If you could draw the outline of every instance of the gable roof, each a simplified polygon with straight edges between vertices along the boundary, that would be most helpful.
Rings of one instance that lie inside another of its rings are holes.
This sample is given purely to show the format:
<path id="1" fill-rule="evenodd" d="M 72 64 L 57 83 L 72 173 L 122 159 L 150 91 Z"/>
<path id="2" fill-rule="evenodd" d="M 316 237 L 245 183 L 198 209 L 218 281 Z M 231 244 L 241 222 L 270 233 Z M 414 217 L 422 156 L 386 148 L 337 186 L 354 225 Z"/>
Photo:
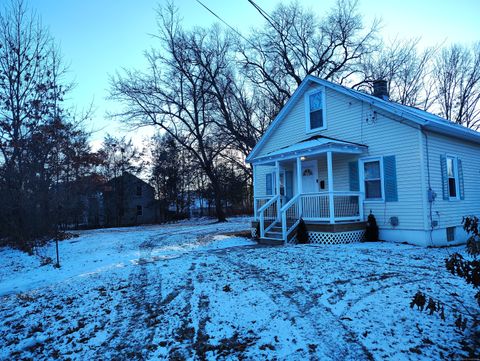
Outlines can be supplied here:
<path id="1" fill-rule="evenodd" d="M 480 144 L 480 132 L 475 131 L 425 111 L 393 102 L 381 99 L 372 95 L 348 88 L 308 74 L 275 118 L 257 144 L 245 160 L 251 162 L 255 155 L 278 126 L 282 119 L 286 116 L 293 106 L 304 93 L 310 84 L 315 83 L 366 103 L 413 123 L 424 129 L 447 135 L 474 142 Z"/>
<path id="2" fill-rule="evenodd" d="M 141 183 L 151 188 L 153 188 L 150 184 L 138 177 L 131 173 L 127 171 L 124 171 L 123 173 L 116 177 L 112 178 L 106 182 L 106 185 L 111 185 L 120 180 L 123 178 L 126 180 L 129 180 L 133 182 L 140 183 Z"/>

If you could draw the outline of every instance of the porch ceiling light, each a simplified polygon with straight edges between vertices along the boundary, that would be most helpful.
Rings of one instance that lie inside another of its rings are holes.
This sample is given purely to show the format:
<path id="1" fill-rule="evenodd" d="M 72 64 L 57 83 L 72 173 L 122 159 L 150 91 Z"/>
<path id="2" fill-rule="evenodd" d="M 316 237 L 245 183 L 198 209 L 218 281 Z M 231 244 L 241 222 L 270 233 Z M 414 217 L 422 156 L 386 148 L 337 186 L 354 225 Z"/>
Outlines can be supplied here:
<path id="1" fill-rule="evenodd" d="M 304 161 L 307 159 L 305 158 L 307 157 L 303 156 L 299 158 L 302 160 L 300 161 Z"/>

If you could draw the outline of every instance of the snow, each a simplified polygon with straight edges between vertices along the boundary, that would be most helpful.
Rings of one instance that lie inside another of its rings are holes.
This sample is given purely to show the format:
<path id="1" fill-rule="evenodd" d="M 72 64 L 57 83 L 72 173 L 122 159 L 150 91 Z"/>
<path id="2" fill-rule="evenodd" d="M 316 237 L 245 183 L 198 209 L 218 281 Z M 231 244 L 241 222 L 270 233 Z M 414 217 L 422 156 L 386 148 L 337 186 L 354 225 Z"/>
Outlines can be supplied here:
<path id="1" fill-rule="evenodd" d="M 422 360 L 466 358 L 461 344 L 470 336 L 453 326 L 457 312 L 446 308 L 444 321 L 437 315 L 409 308 L 411 298 L 419 290 L 451 306 L 475 310 L 474 290 L 462 280 L 445 272 L 444 260 L 450 252 L 463 251 L 463 247 L 430 249 L 401 244 L 369 243 L 330 246 L 304 245 L 284 247 L 263 247 L 240 235 L 249 229 L 249 218 L 236 218 L 227 223 L 214 223 L 207 219 L 174 224 L 77 232 L 79 237 L 60 242 L 61 269 L 55 269 L 52 265 L 40 266 L 39 258 L 8 249 L 0 250 L 0 359 L 48 359 L 52 358 L 93 359 L 281 359 L 363 360 L 404 359 Z M 41 254 L 54 258 L 54 244 L 41 249 Z M 461 296 L 463 307 L 456 301 Z"/>

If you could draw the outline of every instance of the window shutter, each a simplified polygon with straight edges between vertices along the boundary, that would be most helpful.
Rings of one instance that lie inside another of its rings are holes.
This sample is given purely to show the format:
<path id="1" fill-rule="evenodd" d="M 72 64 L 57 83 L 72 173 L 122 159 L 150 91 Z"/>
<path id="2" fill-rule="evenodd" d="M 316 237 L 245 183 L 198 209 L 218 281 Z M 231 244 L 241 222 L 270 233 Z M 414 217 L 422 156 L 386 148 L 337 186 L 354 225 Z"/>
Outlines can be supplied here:
<path id="1" fill-rule="evenodd" d="M 272 173 L 268 173 L 267 175 L 266 173 L 266 195 L 273 195 L 273 191 L 272 186 L 273 182 L 272 181 Z"/>
<path id="2" fill-rule="evenodd" d="M 286 186 L 285 184 L 286 190 L 286 194 L 287 200 L 290 200 L 293 196 L 293 172 L 291 171 L 286 171 L 285 174 L 285 178 Z"/>
<path id="3" fill-rule="evenodd" d="M 359 162 L 355 161 L 353 162 L 349 162 L 349 183 L 350 191 L 359 191 L 359 178 L 358 167 L 358 163 Z"/>
<path id="4" fill-rule="evenodd" d="M 398 201 L 397 181 L 396 166 L 396 160 L 395 156 L 385 156 L 383 159 L 384 181 L 385 201 L 389 202 Z"/>
<path id="5" fill-rule="evenodd" d="M 440 155 L 441 170 L 442 182 L 442 192 L 443 200 L 449 200 L 448 180 L 447 169 L 447 165 L 446 156 L 444 155 Z"/>
<path id="6" fill-rule="evenodd" d="M 465 199 L 464 189 L 464 185 L 463 168 L 461 159 L 457 159 L 457 163 L 459 182 L 460 199 L 463 200 Z"/>

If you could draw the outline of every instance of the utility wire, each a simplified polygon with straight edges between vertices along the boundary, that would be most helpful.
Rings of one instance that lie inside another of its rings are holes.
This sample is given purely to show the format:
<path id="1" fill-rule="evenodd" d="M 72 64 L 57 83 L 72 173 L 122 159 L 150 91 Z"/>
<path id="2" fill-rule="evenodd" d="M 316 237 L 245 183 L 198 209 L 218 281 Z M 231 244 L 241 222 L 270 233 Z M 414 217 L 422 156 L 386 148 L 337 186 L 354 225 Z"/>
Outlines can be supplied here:
<path id="1" fill-rule="evenodd" d="M 253 0 L 247 0 L 260 14 L 274 29 L 278 34 L 282 34 L 280 26 L 275 20 Z M 314 64 L 315 62 L 308 53 L 297 46 L 297 44 L 293 43 L 288 36 L 284 36 L 286 37 L 283 37 L 285 41 L 289 43 L 289 45 L 296 49 L 299 53 L 306 57 Z"/>
<path id="2" fill-rule="evenodd" d="M 255 47 L 255 46 L 252 42 L 239 32 L 239 31 L 229 24 L 218 15 L 212 10 L 208 7 L 201 1 L 200 0 L 196 0 L 197 4 L 198 3 L 219 20 L 229 28 L 232 30 L 237 34 L 251 45 Z"/>

